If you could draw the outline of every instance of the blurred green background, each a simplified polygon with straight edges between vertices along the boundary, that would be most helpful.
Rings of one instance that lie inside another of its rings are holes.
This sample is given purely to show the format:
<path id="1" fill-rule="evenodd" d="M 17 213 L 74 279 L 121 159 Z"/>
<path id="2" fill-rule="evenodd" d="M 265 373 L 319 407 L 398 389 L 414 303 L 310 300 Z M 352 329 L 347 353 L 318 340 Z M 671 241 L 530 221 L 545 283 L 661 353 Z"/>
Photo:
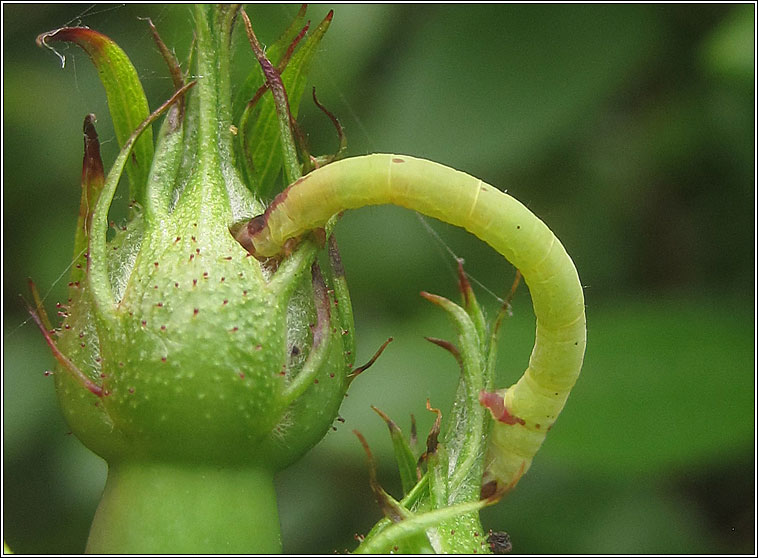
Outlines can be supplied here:
<path id="1" fill-rule="evenodd" d="M 347 131 L 351 156 L 380 150 L 427 157 L 465 171 L 509 191 L 549 224 L 573 256 L 587 292 L 588 344 L 584 370 L 562 416 L 518 488 L 483 516 L 486 527 L 510 532 L 516 553 L 754 553 L 755 456 L 754 5 L 339 5 L 312 75 L 321 101 L 340 117 Z M 56 406 L 52 381 L 43 375 L 53 360 L 18 299 L 33 276 L 50 312 L 65 293 L 78 205 L 84 114 L 96 112 L 106 165 L 116 154 L 103 91 L 85 54 L 63 46 L 67 67 L 33 42 L 38 33 L 67 24 L 83 24 L 109 34 L 128 52 L 142 77 L 152 108 L 171 94 L 172 82 L 141 18 L 149 15 L 183 60 L 191 38 L 192 18 L 186 6 L 4 4 L 3 347 L 3 530 L 10 547 L 21 553 L 80 553 L 106 474 L 104 463 L 69 435 Z M 398 495 L 386 426 L 368 407 L 376 404 L 407 430 L 413 412 L 423 433 L 432 424 L 424 402 L 448 409 L 458 374 L 454 360 L 422 336 L 455 337 L 445 315 L 417 295 L 420 289 L 456 297 L 453 252 L 466 260 L 466 270 L 484 286 L 477 294 L 491 316 L 508 287 L 515 271 L 492 251 L 464 232 L 432 221 L 433 235 L 412 212 L 382 206 L 346 214 L 337 230 L 351 288 L 358 332 L 358 361 L 365 361 L 389 335 L 396 338 L 376 365 L 353 385 L 340 414 L 345 418 L 308 457 L 278 477 L 285 552 L 324 553 L 355 548 L 354 533 L 365 533 L 381 514 L 371 495 L 363 452 L 351 429 L 360 429 L 381 461 L 380 481 Z M 524 368 L 533 342 L 534 322 L 527 289 L 520 288 L 500 342 L 499 373 L 502 385 L 511 384 Z M 275 40 L 298 7 L 253 5 L 247 9 L 263 43 Z M 301 120 L 318 151 L 333 151 L 337 142 L 329 122 L 309 106 Z M 236 68 L 242 77 L 255 61 L 241 39 Z M 330 6 L 318 5 L 308 10 L 313 21 L 322 18 Z"/>

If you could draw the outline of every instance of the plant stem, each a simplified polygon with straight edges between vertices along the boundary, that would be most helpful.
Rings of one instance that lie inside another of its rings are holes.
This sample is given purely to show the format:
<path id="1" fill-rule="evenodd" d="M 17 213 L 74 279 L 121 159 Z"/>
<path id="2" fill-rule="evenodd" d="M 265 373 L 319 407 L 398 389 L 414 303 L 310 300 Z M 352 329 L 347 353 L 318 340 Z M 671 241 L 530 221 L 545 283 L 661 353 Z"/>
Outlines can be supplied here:
<path id="1" fill-rule="evenodd" d="M 252 467 L 241 468 L 181 463 L 155 463 L 129 462 L 110 465 L 104 493 L 95 515 L 87 544 L 87 553 L 206 554 L 281 553 L 281 540 L 276 497 L 273 484 L 273 471 Z"/>

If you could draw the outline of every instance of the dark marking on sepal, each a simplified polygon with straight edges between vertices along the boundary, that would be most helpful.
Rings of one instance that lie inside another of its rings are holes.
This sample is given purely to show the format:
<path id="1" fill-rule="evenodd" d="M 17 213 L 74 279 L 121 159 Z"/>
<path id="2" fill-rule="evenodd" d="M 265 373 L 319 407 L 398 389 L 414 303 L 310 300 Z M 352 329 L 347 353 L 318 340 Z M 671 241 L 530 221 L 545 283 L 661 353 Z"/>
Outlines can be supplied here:
<path id="1" fill-rule="evenodd" d="M 392 336 L 386 340 L 371 358 L 367 363 L 354 369 L 347 377 L 349 382 L 352 382 L 356 377 L 374 364 L 375 362 L 383 352 L 389 343 L 393 341 Z"/>
<path id="2" fill-rule="evenodd" d="M 105 393 L 102 387 L 96 384 L 88 377 L 65 355 L 60 350 L 57 346 L 50 333 L 50 328 L 46 328 L 46 324 L 51 325 L 43 308 L 33 281 L 29 280 L 31 291 L 39 310 L 35 310 L 26 300 L 22 298 L 30 315 L 40 330 L 54 357 L 64 369 L 68 371 L 75 380 L 83 387 L 98 397 L 102 397 Z"/>

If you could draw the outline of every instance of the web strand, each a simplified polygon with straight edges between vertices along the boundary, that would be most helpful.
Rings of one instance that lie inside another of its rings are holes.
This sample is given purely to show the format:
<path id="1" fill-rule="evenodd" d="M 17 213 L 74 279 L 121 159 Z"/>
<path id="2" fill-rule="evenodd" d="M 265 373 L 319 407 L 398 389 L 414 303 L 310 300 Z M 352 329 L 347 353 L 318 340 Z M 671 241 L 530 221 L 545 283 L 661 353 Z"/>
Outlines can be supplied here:
<path id="1" fill-rule="evenodd" d="M 44 296 L 43 295 L 40 300 L 43 304 L 50 296 L 55 287 L 63 280 L 77 260 L 83 256 L 86 251 L 85 247 L 81 252 L 75 255 L 67 266 L 51 284 Z M 4 335 L 6 339 L 12 336 L 32 319 L 31 317 L 27 317 L 13 329 Z"/>

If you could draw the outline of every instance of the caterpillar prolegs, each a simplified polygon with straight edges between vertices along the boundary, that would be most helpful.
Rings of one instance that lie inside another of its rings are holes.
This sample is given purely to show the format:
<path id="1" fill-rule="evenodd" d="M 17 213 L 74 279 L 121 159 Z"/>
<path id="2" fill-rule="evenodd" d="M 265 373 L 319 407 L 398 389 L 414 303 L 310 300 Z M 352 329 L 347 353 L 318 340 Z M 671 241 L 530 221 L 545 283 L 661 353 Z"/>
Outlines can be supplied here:
<path id="1" fill-rule="evenodd" d="M 437 163 L 404 155 L 374 154 L 330 163 L 299 179 L 276 197 L 264 214 L 254 219 L 236 235 L 259 258 L 271 257 L 281 252 L 288 242 L 313 229 L 321 228 L 334 215 L 347 209 L 380 204 L 398 205 L 464 228 L 494 248 L 520 271 L 530 290 L 536 318 L 535 342 L 527 369 L 516 384 L 507 389 L 480 395 L 480 402 L 490 409 L 495 420 L 487 465 L 488 475 L 503 487 L 513 486 L 529 467 L 532 459 L 564 405 L 581 369 L 585 348 L 586 334 L 583 292 L 575 266 L 562 245 L 548 227 L 516 199 L 472 176 Z"/>

